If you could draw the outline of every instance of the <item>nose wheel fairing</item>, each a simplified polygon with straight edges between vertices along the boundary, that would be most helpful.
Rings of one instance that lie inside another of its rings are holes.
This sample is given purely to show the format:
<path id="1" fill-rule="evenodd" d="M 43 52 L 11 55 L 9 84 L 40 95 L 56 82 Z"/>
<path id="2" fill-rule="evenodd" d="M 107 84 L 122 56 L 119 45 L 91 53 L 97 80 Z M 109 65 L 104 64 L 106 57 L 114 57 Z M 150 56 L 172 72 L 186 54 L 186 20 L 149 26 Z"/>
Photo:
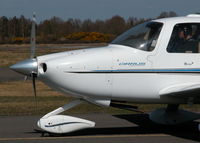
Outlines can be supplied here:
<path id="1" fill-rule="evenodd" d="M 64 115 L 57 115 L 60 113 L 72 108 L 77 105 L 81 103 L 83 101 L 79 100 L 75 100 L 70 103 L 58 108 L 55 110 L 45 115 L 39 120 L 37 124 L 38 126 L 39 127 L 44 130 L 51 133 L 59 133 L 57 134 L 63 133 L 67 133 L 83 129 L 87 128 L 91 128 L 95 126 L 95 122 L 94 122 L 87 120 L 75 117 Z"/>
<path id="2" fill-rule="evenodd" d="M 41 118 L 37 123 L 40 128 L 48 132 L 53 133 L 61 134 L 63 133 L 67 133 L 83 129 L 87 128 L 91 128 L 95 126 L 95 124 L 94 122 L 79 118 L 65 115 L 55 115 L 47 118 Z"/>

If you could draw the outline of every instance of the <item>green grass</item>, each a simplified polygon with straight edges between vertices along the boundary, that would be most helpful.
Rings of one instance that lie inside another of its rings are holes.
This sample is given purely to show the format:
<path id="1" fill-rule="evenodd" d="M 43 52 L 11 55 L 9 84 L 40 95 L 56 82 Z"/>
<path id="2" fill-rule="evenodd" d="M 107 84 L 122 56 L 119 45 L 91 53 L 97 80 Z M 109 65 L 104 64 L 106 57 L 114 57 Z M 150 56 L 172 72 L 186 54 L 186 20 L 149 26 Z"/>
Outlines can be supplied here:
<path id="1" fill-rule="evenodd" d="M 38 96 L 37 99 L 37 106 L 33 96 L 0 96 L 0 115 L 2 116 L 27 115 L 43 115 L 73 100 L 74 99 L 70 97 L 60 96 Z M 120 114 L 130 114 L 130 113 L 134 114 L 135 112 L 109 107 L 110 108 L 99 107 L 95 105 L 90 104 L 86 102 L 83 102 L 83 103 L 69 110 L 64 112 L 64 114 L 78 114 L 99 113 Z M 140 110 L 142 110 L 146 112 L 149 112 L 157 108 L 163 107 L 167 105 L 151 104 L 137 104 L 140 108 Z M 180 107 L 189 110 L 198 112 L 200 109 L 200 105 L 186 106 L 188 105 L 183 105 Z"/>
<path id="2" fill-rule="evenodd" d="M 19 61 L 21 61 L 30 57 L 30 46 L 29 44 L 23 45 L 8 45 L 0 44 L 0 67 L 7 67 L 14 64 Z M 73 50 L 80 49 L 79 47 L 96 47 L 108 45 L 104 43 L 91 44 L 93 43 L 89 43 L 87 44 L 39 44 L 39 45 L 37 44 L 36 52 L 36 56 L 44 55 L 47 54 L 60 52 Z M 63 48 L 58 48 L 61 47 Z"/>
<path id="3" fill-rule="evenodd" d="M 0 96 L 0 102 L 1 100 L 0 107 L 0 114 L 1 116 L 20 115 L 42 115 L 47 113 L 73 100 L 71 97 L 57 96 L 47 96 L 37 97 L 37 104 L 36 106 L 35 98 L 30 96 Z M 99 107 L 95 105 L 90 104 L 86 102 L 83 102 L 83 103 L 69 110 L 64 113 L 65 114 L 87 113 L 101 113 L 130 113 L 129 111 L 119 110 L 121 109 L 107 108 Z"/>

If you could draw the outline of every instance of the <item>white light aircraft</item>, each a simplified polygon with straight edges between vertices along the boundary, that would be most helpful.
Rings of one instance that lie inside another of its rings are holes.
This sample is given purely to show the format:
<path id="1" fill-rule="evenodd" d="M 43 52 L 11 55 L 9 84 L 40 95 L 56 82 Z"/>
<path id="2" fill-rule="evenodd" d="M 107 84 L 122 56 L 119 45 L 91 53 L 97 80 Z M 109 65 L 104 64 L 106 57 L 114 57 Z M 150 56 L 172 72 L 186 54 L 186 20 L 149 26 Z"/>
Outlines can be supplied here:
<path id="1" fill-rule="evenodd" d="M 149 114 L 149 118 L 154 122 L 167 125 L 173 125 L 192 121 L 200 118 L 199 114 L 179 109 L 179 104 L 199 104 L 200 102 L 200 40 L 200 15 L 193 14 L 183 17 L 177 17 L 152 20 L 136 26 L 126 32 L 117 38 L 107 46 L 101 47 L 77 50 L 51 54 L 35 57 L 35 16 L 33 17 L 31 37 L 31 58 L 20 62 L 10 67 L 11 69 L 24 75 L 32 77 L 34 92 L 36 97 L 35 78 L 39 79 L 50 87 L 63 93 L 71 93 L 77 99 L 43 116 L 38 122 L 38 126 L 45 131 L 52 133 L 66 133 L 96 126 L 94 122 L 83 119 L 65 115 L 57 115 L 85 101 L 101 106 L 111 107 L 110 106 L 126 109 L 137 110 L 136 107 L 125 104 L 123 102 L 136 103 L 165 104 L 169 105 L 165 108 L 156 109 Z"/>

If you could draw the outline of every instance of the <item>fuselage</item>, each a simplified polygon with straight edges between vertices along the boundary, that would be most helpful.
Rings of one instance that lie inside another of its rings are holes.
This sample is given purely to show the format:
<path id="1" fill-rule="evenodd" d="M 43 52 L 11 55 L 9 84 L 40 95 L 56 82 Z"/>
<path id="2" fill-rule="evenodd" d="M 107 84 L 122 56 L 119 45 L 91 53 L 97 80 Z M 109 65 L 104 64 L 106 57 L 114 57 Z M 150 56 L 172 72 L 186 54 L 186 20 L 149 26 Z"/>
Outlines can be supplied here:
<path id="1" fill-rule="evenodd" d="M 62 92 L 67 93 L 72 93 L 76 96 L 83 98 L 88 97 L 98 99 L 108 99 L 128 101 L 132 102 L 141 103 L 171 103 L 184 102 L 179 99 L 169 98 L 160 98 L 159 91 L 168 86 L 179 83 L 198 82 L 200 83 L 200 78 L 198 73 L 194 73 L 182 72 L 184 73 L 177 72 L 177 69 L 166 67 L 166 69 L 161 69 L 153 68 L 152 62 L 148 60 L 148 54 L 142 51 L 123 46 L 113 45 L 108 45 L 110 46 L 91 49 L 87 49 L 54 54 L 55 58 L 48 59 L 48 55 L 39 57 L 37 59 L 39 63 L 46 63 L 47 67 L 46 73 L 40 70 L 38 77 L 41 80 L 51 87 Z M 50 57 L 54 57 L 52 54 Z"/>
<path id="2" fill-rule="evenodd" d="M 200 17 L 180 17 L 178 18 L 164 19 L 151 21 L 153 22 L 149 24 L 153 28 L 154 36 L 151 40 L 151 45 L 148 50 L 136 48 L 125 45 L 121 45 L 116 42 L 112 43 L 107 46 L 103 47 L 84 49 L 41 56 L 37 57 L 38 65 L 38 78 L 51 87 L 64 93 L 71 93 L 79 98 L 85 98 L 114 100 L 125 101 L 140 103 L 187 103 L 183 98 L 163 97 L 160 96 L 160 91 L 168 86 L 181 83 L 200 83 L 200 78 L 199 74 L 200 70 L 200 54 L 191 52 L 187 53 L 170 53 L 167 49 L 169 46 L 170 39 L 174 28 L 177 24 L 200 23 Z M 149 43 L 145 44 L 140 44 L 141 48 L 144 48 Z M 46 70 L 44 71 L 42 66 L 45 62 Z M 151 31 L 144 36 L 144 37 L 149 36 Z M 157 32 L 154 28 L 157 27 Z M 123 39 L 123 35 L 120 40 Z"/>

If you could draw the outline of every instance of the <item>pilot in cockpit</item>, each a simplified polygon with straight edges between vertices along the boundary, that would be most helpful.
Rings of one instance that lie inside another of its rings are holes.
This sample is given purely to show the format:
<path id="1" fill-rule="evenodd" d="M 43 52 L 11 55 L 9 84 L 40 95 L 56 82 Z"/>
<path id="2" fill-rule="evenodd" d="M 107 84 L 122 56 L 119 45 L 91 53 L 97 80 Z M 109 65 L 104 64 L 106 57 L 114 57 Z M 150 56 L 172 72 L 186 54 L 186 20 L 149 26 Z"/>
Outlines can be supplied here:
<path id="1" fill-rule="evenodd" d="M 178 53 L 193 53 L 195 52 L 196 54 L 197 46 L 197 42 L 195 42 L 194 38 L 193 40 L 193 36 L 192 27 L 189 25 L 184 25 L 186 26 L 181 26 L 177 28 L 177 30 L 176 34 L 172 43 L 171 48 L 169 51 L 169 52 Z"/>

